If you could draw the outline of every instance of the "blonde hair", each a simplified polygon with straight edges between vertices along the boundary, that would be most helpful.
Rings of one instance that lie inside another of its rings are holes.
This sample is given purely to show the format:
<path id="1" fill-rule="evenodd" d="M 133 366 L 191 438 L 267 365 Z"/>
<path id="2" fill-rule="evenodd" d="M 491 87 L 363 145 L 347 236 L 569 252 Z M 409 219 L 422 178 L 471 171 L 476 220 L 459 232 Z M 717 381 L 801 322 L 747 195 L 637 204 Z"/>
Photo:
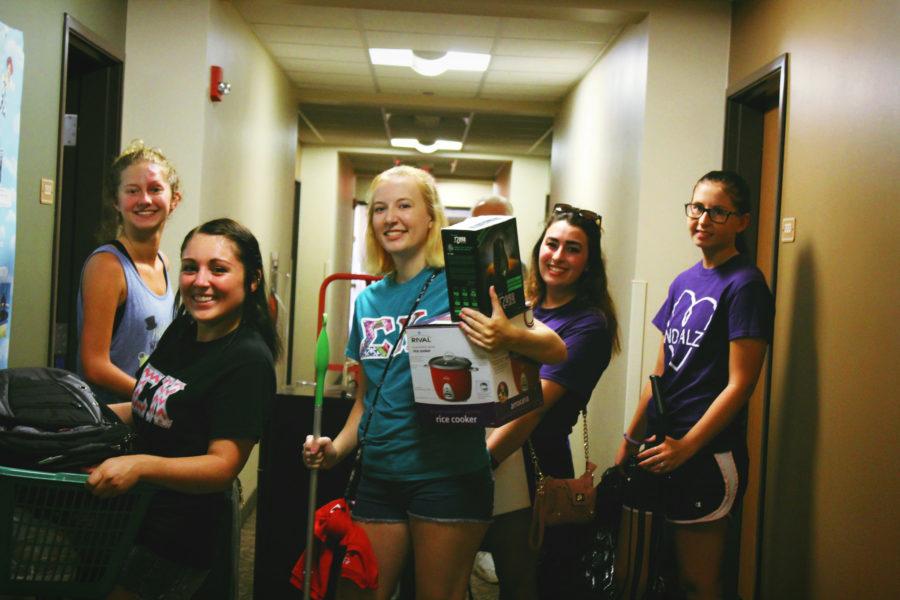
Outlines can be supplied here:
<path id="1" fill-rule="evenodd" d="M 400 165 L 384 171 L 375 177 L 369 187 L 366 196 L 368 206 L 365 242 L 366 248 L 365 267 L 368 272 L 378 275 L 384 275 L 395 271 L 393 258 L 376 239 L 373 227 L 373 197 L 378 186 L 387 179 L 406 177 L 414 182 L 424 201 L 429 216 L 433 223 L 425 243 L 425 257 L 426 265 L 433 268 L 443 268 L 444 260 L 441 238 L 441 229 L 447 225 L 447 220 L 432 176 L 424 170 L 405 165 Z"/>
<path id="2" fill-rule="evenodd" d="M 118 190 L 121 183 L 122 173 L 129 167 L 135 164 L 146 162 L 158 165 L 162 168 L 166 180 L 169 185 L 173 197 L 180 192 L 180 179 L 174 167 L 160 149 L 148 146 L 140 138 L 131 141 L 118 157 L 114 159 L 106 175 L 104 185 L 104 192 L 106 199 L 104 206 L 104 222 L 98 237 L 102 239 L 108 239 L 115 236 L 121 223 L 121 214 L 115 209 L 118 199 Z"/>

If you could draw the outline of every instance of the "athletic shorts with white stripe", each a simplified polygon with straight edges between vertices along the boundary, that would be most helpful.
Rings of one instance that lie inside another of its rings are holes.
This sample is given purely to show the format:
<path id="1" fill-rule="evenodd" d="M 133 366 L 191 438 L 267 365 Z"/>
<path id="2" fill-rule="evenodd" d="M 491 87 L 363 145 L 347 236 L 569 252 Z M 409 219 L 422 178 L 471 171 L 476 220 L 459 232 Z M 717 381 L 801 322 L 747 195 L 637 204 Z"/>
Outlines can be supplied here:
<path id="1" fill-rule="evenodd" d="M 732 514 L 743 495 L 746 485 L 748 466 L 745 451 L 740 450 L 719 452 L 702 451 L 676 470 L 661 477 L 636 468 L 633 493 L 626 494 L 626 504 L 633 508 L 643 508 L 650 511 L 661 501 L 664 507 L 664 515 L 667 521 L 678 524 L 689 524 L 716 521 Z"/>

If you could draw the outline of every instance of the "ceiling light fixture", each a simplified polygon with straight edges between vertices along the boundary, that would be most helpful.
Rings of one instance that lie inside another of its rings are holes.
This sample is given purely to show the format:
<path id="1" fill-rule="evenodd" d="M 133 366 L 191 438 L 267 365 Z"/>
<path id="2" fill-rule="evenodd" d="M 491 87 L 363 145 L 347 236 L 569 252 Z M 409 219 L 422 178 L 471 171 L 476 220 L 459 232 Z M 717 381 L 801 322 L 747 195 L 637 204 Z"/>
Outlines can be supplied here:
<path id="1" fill-rule="evenodd" d="M 421 153 L 430 154 L 438 150 L 449 151 L 458 151 L 462 149 L 462 142 L 457 141 L 443 140 L 439 139 L 428 145 L 422 144 L 417 138 L 391 138 L 391 145 L 394 147 L 415 149 Z"/>
<path id="2" fill-rule="evenodd" d="M 482 72 L 487 70 L 491 59 L 491 54 L 450 51 L 438 58 L 433 59 L 423 58 L 410 49 L 369 48 L 370 61 L 375 65 L 409 67 L 421 75 L 432 77 L 440 75 L 449 70 L 472 71 Z"/>

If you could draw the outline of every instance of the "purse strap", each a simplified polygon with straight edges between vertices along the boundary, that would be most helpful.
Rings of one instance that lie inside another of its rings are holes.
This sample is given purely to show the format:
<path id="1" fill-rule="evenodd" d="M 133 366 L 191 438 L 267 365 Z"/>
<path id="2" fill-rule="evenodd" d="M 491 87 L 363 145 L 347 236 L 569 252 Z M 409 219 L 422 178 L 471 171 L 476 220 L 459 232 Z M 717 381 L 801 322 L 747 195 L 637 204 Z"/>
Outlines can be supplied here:
<path id="1" fill-rule="evenodd" d="M 539 462 L 530 437 L 528 438 L 528 447 L 535 475 L 536 483 L 536 494 L 541 494 L 543 491 L 542 481 L 544 480 L 545 476 L 540 468 Z M 585 460 L 585 470 L 589 470 L 589 439 L 587 423 L 586 421 L 587 417 L 586 408 L 582 408 L 581 412 L 583 427 L 583 444 Z"/>
<path id="2" fill-rule="evenodd" d="M 402 324 L 397 343 L 392 350 L 388 357 L 380 380 L 376 387 L 372 404 L 368 412 L 358 444 L 350 476 L 345 492 L 345 498 L 352 508 L 353 500 L 358 483 L 364 445 L 373 414 L 389 369 L 399 349 L 402 345 L 402 340 L 407 327 L 413 318 L 415 312 L 430 285 L 442 269 L 434 269 L 415 299 L 406 319 Z"/>

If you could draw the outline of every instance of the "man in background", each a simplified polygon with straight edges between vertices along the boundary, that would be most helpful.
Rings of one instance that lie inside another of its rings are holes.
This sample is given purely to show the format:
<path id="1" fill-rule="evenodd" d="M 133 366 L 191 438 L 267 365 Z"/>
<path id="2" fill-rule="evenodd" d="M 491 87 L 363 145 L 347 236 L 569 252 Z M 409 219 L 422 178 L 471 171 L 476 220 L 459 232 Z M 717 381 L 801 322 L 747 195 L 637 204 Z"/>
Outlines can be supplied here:
<path id="1" fill-rule="evenodd" d="M 498 195 L 491 195 L 480 199 L 475 204 L 471 210 L 471 216 L 479 216 L 492 215 L 509 216 L 513 215 L 513 208 L 511 204 L 505 197 Z"/>

